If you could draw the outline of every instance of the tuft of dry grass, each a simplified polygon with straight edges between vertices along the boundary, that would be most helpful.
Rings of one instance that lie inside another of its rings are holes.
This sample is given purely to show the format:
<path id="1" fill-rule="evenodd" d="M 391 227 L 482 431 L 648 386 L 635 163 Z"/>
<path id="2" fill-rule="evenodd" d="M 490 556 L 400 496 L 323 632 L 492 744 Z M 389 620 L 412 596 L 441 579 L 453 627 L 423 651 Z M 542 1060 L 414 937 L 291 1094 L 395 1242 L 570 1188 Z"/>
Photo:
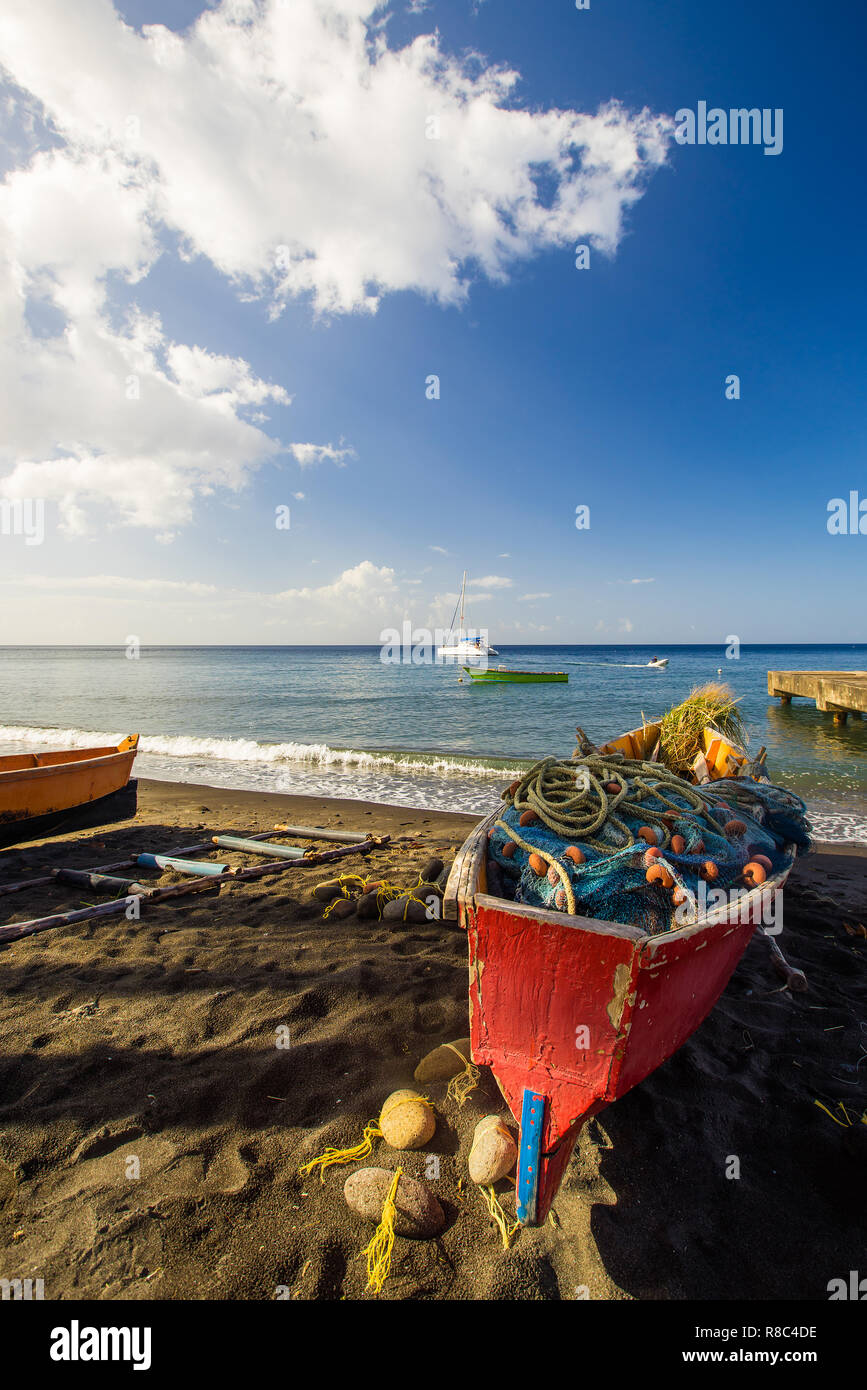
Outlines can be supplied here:
<path id="1" fill-rule="evenodd" d="M 706 727 L 712 727 L 725 737 L 742 746 L 746 745 L 748 737 L 732 689 L 722 682 L 712 682 L 694 688 L 686 700 L 670 709 L 660 720 L 660 761 L 679 775 L 687 775 L 696 756 L 702 749 L 702 733 Z"/>

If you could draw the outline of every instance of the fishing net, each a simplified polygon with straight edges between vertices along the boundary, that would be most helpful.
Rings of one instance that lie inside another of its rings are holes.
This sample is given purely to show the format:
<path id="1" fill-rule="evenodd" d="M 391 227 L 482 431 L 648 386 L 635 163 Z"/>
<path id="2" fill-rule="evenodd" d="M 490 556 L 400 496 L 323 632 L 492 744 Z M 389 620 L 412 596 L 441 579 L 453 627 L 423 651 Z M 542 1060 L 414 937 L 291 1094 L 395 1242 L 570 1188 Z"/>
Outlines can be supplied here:
<path id="1" fill-rule="evenodd" d="M 772 784 L 730 779 L 696 787 L 660 764 L 628 759 L 616 752 L 563 760 L 545 758 L 502 794 L 506 807 L 489 837 L 489 856 L 498 867 L 506 892 L 519 903 L 634 925 L 653 935 L 698 920 L 720 900 L 712 892 L 748 891 L 788 870 L 796 852 L 810 849 L 810 828 L 801 799 Z"/>

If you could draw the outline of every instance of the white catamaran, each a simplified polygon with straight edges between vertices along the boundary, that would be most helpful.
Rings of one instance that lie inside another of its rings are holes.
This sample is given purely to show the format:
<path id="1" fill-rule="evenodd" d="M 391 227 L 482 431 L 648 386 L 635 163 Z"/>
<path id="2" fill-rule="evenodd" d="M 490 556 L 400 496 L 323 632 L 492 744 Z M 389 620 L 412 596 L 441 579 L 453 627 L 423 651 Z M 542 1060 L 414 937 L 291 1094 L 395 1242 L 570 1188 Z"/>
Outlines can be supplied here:
<path id="1" fill-rule="evenodd" d="M 468 633 L 464 626 L 467 572 L 464 570 L 459 603 L 460 608 L 459 627 L 455 629 L 454 624 L 457 606 L 448 633 L 447 644 L 439 647 L 439 658 L 456 658 L 462 662 L 486 661 L 490 655 L 500 655 L 496 648 L 488 644 L 486 632 L 480 631 L 477 635 L 472 631 Z"/>

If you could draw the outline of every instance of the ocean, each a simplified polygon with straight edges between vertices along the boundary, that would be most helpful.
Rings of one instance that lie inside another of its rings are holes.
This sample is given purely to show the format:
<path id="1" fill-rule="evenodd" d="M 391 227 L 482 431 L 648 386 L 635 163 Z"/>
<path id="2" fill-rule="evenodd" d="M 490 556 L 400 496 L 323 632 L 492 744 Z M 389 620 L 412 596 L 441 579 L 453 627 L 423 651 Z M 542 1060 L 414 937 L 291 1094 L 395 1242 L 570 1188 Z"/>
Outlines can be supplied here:
<path id="1" fill-rule="evenodd" d="M 412 664 L 383 664 L 378 647 L 144 647 L 136 660 L 122 647 L 0 647 L 0 751 L 109 743 L 132 731 L 143 735 L 135 771 L 142 777 L 237 788 L 381 801 L 389 804 L 486 814 L 496 804 L 502 785 L 542 755 L 569 756 L 578 724 L 597 742 L 640 724 L 686 696 L 694 685 L 722 675 L 740 698 L 753 748 L 766 744 L 771 778 L 806 799 L 818 839 L 867 842 L 867 721 L 855 719 L 840 727 L 805 701 L 784 707 L 766 695 L 767 669 L 867 670 L 867 645 L 743 646 L 736 661 L 720 646 L 502 646 L 495 662 L 518 667 L 567 670 L 569 684 L 473 686 L 457 666 Z M 653 654 L 670 658 L 666 671 L 646 668 Z"/>

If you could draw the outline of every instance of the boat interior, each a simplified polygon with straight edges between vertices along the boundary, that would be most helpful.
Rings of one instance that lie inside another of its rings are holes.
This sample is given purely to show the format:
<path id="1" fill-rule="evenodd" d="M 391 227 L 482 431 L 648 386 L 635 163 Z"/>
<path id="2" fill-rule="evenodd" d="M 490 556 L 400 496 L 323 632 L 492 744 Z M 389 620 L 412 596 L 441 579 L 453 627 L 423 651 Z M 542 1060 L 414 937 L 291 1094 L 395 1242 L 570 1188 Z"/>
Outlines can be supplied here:
<path id="1" fill-rule="evenodd" d="M 42 753 L 28 753 L 0 756 L 0 773 L 25 771 L 30 769 L 66 765 L 127 752 L 136 747 L 138 735 L 126 738 L 118 745 L 80 749 L 53 750 Z"/>
<path id="2" fill-rule="evenodd" d="M 705 767 L 695 767 L 696 780 L 714 780 L 735 776 L 749 765 L 749 758 L 743 751 L 729 741 L 715 729 L 706 727 L 702 737 L 702 757 Z M 647 723 L 639 728 L 624 734 L 601 745 L 599 751 L 603 753 L 621 752 L 627 758 L 654 761 L 660 734 L 660 723 Z"/>

